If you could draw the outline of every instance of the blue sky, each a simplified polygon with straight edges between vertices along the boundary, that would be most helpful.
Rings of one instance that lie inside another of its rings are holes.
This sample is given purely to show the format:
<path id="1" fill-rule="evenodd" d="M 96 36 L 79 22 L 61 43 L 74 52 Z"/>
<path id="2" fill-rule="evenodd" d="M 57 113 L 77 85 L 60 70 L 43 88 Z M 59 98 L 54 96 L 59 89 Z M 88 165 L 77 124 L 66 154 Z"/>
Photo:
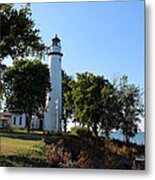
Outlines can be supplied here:
<path id="1" fill-rule="evenodd" d="M 141 89 L 144 89 L 144 1 L 136 1 L 117 2 L 94 2 L 60 3 L 31 3 L 32 17 L 35 21 L 36 27 L 40 29 L 40 34 L 45 44 L 49 45 L 51 44 L 51 40 L 55 34 L 58 34 L 61 40 L 63 56 L 63 63 L 62 65 L 68 74 L 73 75 L 77 72 L 89 71 L 98 74 L 102 75 L 111 80 L 116 76 L 125 74 L 128 75 L 130 82 L 140 86 Z M 48 63 L 48 58 L 45 59 L 46 63 Z"/>
<path id="2" fill-rule="evenodd" d="M 143 91 L 144 87 L 144 1 L 129 1 L 125 2 L 89 2 L 67 3 L 41 3 L 32 4 L 32 14 L 37 26 L 41 31 L 41 35 L 44 41 L 48 45 L 50 45 L 52 37 L 56 34 L 61 38 L 62 50 L 64 55 L 63 60 L 63 67 L 67 73 L 74 76 L 76 72 L 82 72 L 87 71 L 102 75 L 111 80 L 116 76 L 125 74 L 129 76 L 129 81 L 139 86 Z M 144 130 L 144 121 L 141 124 L 141 129 Z M 49 62 L 47 58 L 45 62 Z"/>
<path id="3" fill-rule="evenodd" d="M 69 75 L 73 75 L 77 72 L 89 71 L 98 74 L 103 75 L 107 78 L 112 80 L 115 76 L 124 74 L 128 75 L 130 82 L 134 83 L 144 89 L 144 1 L 129 1 L 127 2 L 89 2 L 67 3 L 34 3 L 31 5 L 32 9 L 32 16 L 35 21 L 37 27 L 41 30 L 40 34 L 47 45 L 50 45 L 52 37 L 56 34 L 61 38 L 62 50 L 64 55 L 63 60 L 63 67 Z M 45 62 L 49 62 L 47 58 Z"/>
<path id="4" fill-rule="evenodd" d="M 92 72 L 95 74 L 103 75 L 112 81 L 114 77 L 125 74 L 129 77 L 129 81 L 139 86 L 144 91 L 144 1 L 132 0 L 133 1 L 120 2 L 122 1 L 114 2 L 94 2 L 60 3 L 31 3 L 32 13 L 32 17 L 35 21 L 36 27 L 40 29 L 40 34 L 46 45 L 51 45 L 51 40 L 56 33 L 61 39 L 63 58 L 63 69 L 70 75 L 75 76 L 75 72 L 82 72 L 87 71 Z M 44 62 L 48 63 L 48 57 Z"/>

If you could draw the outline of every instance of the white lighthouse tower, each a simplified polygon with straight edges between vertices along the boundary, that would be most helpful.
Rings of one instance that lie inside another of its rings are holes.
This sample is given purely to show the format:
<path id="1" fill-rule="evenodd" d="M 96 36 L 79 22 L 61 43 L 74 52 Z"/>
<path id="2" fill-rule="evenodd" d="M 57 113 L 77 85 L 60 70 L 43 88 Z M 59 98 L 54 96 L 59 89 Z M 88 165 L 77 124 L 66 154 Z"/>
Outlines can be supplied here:
<path id="1" fill-rule="evenodd" d="M 47 109 L 45 113 L 44 126 L 44 130 L 49 132 L 53 131 L 57 131 L 61 129 L 62 111 L 62 73 L 61 62 L 61 58 L 63 55 L 61 52 L 61 48 L 60 39 L 59 39 L 56 34 L 55 36 L 52 40 L 52 44 L 51 49 L 49 55 L 49 68 L 50 72 L 51 90 L 47 96 L 47 105 L 46 103 Z"/>

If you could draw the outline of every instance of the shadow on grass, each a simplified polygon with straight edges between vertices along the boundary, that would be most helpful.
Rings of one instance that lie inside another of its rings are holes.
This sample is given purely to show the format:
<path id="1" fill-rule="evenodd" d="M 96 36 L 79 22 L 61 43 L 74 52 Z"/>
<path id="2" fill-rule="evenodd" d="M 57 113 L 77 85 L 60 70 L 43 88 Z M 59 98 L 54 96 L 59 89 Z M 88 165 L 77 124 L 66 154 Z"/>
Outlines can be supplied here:
<path id="1" fill-rule="evenodd" d="M 46 143 L 48 144 L 48 141 L 51 143 L 49 144 L 58 142 L 58 140 L 62 139 L 65 137 L 61 135 L 61 136 L 53 134 L 47 135 L 49 134 L 40 134 L 26 133 L 22 132 L 24 133 L 18 132 L 8 132 L 10 133 L 6 132 L 8 133 L 4 132 L 0 132 L 0 136 L 2 137 L 6 137 L 11 138 L 25 140 L 41 140 L 45 139 L 43 140 L 47 141 Z"/>
<path id="2" fill-rule="evenodd" d="M 23 156 L 14 156 L 16 155 L 5 156 L 1 155 L 3 156 L 0 156 L 0 166 L 3 167 L 51 167 L 50 165 L 43 160 L 39 158 L 31 158 Z"/>
<path id="3" fill-rule="evenodd" d="M 41 140 L 44 136 L 43 135 L 33 134 L 20 133 L 14 132 L 16 133 L 12 132 L 10 133 L 0 133 L 1 138 L 2 137 L 6 137 L 18 139 L 27 140 Z"/>

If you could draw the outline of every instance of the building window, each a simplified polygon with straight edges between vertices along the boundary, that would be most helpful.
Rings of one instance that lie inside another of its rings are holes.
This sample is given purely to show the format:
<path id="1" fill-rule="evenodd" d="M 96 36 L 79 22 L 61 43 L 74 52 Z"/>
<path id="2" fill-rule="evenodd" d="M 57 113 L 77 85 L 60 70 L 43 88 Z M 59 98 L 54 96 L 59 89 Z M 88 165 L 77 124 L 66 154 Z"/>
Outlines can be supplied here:
<path id="1" fill-rule="evenodd" d="M 13 120 L 13 124 L 16 125 L 16 117 L 14 117 Z"/>
<path id="2" fill-rule="evenodd" d="M 19 119 L 19 125 L 22 125 L 22 116 L 20 116 Z"/>

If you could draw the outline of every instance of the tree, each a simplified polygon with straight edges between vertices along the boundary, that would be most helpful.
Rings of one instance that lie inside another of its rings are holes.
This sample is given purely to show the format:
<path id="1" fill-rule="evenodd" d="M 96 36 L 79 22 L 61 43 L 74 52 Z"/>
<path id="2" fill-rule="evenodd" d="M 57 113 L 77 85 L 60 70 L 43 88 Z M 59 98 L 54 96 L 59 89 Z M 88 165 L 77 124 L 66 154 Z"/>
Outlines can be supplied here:
<path id="1" fill-rule="evenodd" d="M 46 46 L 45 45 L 42 41 L 40 36 L 39 35 L 39 29 L 35 28 L 35 24 L 33 18 L 32 20 L 32 15 L 30 7 L 30 4 L 26 4 L 26 6 L 18 10 L 14 8 L 15 7 L 11 4 L 0 4 L 0 27 L 1 31 L 0 40 L 0 48 L 1 46 L 0 55 L 0 63 L 5 58 L 9 56 L 13 59 L 22 58 L 26 57 L 30 55 L 36 55 L 40 56 L 45 53 Z"/>
<path id="2" fill-rule="evenodd" d="M 6 68 L 6 66 L 1 64 L 0 62 L 0 111 L 2 108 L 2 104 L 3 96 L 5 89 L 5 87 L 3 81 L 3 74 Z"/>
<path id="3" fill-rule="evenodd" d="M 107 81 L 102 89 L 101 93 L 100 108 L 100 128 L 105 131 L 104 132 L 106 137 L 109 137 L 109 134 L 112 129 L 114 129 L 118 130 L 119 128 L 120 121 L 122 116 L 120 102 L 119 104 L 119 99 L 117 93 L 117 89 L 108 81 Z"/>
<path id="4" fill-rule="evenodd" d="M 74 85 L 73 90 L 73 97 L 75 109 L 75 117 L 76 119 L 83 127 L 86 126 L 89 128 L 87 129 L 91 128 L 96 136 L 98 136 L 99 126 L 100 125 L 101 125 L 102 114 L 100 113 L 102 112 L 101 99 L 102 89 L 106 87 L 106 84 L 109 82 L 102 76 L 96 76 L 91 73 L 85 72 L 86 73 L 78 74 L 77 75 L 77 80 Z"/>
<path id="5" fill-rule="evenodd" d="M 0 99 L 3 99 L 2 98 L 4 90 L 3 80 L 2 82 L 3 77 L 2 76 L 4 72 L 4 68 L 3 70 L 1 67 L 5 65 L 1 63 L 5 58 L 10 57 L 14 60 L 17 59 L 33 56 L 37 56 L 41 57 L 45 54 L 47 49 L 48 49 L 42 41 L 41 37 L 39 35 L 40 30 L 36 28 L 35 27 L 35 23 L 33 19 L 32 20 L 32 15 L 31 11 L 30 4 L 27 4 L 19 9 L 19 10 L 16 9 L 13 4 L 0 4 L 0 68 L 1 73 L 0 86 Z"/>
<path id="6" fill-rule="evenodd" d="M 144 109 L 141 97 L 140 89 L 133 84 L 129 84 L 128 81 L 128 77 L 124 75 L 124 76 L 121 77 L 117 88 L 118 91 L 119 101 L 121 105 L 122 117 L 120 124 L 120 129 L 125 136 L 126 140 L 126 142 L 129 142 L 129 138 L 135 135 L 138 131 L 138 122 L 140 122 L 144 112 Z"/>
<path id="7" fill-rule="evenodd" d="M 3 98 L 4 86 L 3 82 L 2 84 L 2 79 L 4 71 L 6 68 L 6 66 L 1 64 L 0 62 L 0 100 Z"/>
<path id="8" fill-rule="evenodd" d="M 15 60 L 13 66 L 7 69 L 4 75 L 4 80 L 6 92 L 5 92 L 7 108 L 11 111 L 17 113 L 21 113 L 19 114 L 25 113 L 26 117 L 26 127 L 29 133 L 32 116 L 33 115 L 37 115 L 41 113 L 39 112 L 45 112 L 41 110 L 46 108 L 45 107 L 46 95 L 47 92 L 50 88 L 49 73 L 47 65 L 43 64 L 42 64 L 40 60 L 28 61 L 30 60 L 17 60 L 16 62 Z"/>
<path id="9" fill-rule="evenodd" d="M 72 89 L 71 82 L 73 81 L 72 77 L 67 75 L 63 69 L 62 71 L 62 119 L 64 123 L 64 132 L 67 132 L 67 122 L 68 118 L 71 118 L 73 109 L 73 105 L 72 94 L 71 96 Z"/>
<path id="10" fill-rule="evenodd" d="M 90 74 L 86 72 L 81 74 L 77 73 L 77 79 L 73 85 L 73 88 L 72 95 L 75 108 L 75 118 L 77 122 L 79 122 L 82 127 L 86 126 L 85 125 L 89 126 L 89 108 L 88 95 L 87 89 L 89 88 L 88 79 Z"/>

